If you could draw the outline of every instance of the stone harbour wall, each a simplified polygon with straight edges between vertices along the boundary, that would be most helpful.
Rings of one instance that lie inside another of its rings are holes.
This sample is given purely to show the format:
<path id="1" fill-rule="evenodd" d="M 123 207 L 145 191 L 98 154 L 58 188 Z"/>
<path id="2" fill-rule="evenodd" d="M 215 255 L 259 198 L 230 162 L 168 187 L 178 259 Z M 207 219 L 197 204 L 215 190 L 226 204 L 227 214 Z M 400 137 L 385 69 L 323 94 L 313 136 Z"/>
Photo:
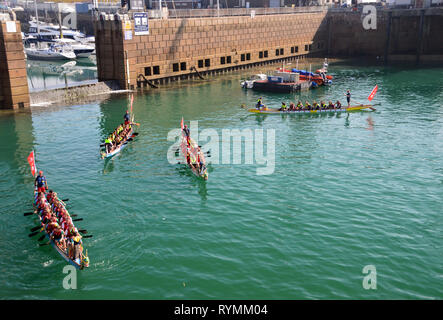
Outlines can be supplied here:
<path id="1" fill-rule="evenodd" d="M 29 107 L 29 94 L 25 58 L 21 34 L 20 22 L 16 21 L 0 21 L 0 109 L 15 109 Z M 11 25 L 15 24 L 15 32 Z M 7 25 L 9 22 L 9 31 Z"/>
<path id="2" fill-rule="evenodd" d="M 114 79 L 118 80 L 122 88 L 131 88 L 146 80 L 177 78 L 184 75 L 195 73 L 196 69 L 200 73 L 232 68 L 311 54 L 323 54 L 327 52 L 328 32 L 326 16 L 327 11 L 313 13 L 257 16 L 253 18 L 249 16 L 233 17 L 177 19 L 157 19 L 149 21 L 149 35 L 135 35 L 133 31 L 133 21 L 128 22 L 117 20 L 96 20 L 95 25 L 98 75 L 99 81 Z"/>

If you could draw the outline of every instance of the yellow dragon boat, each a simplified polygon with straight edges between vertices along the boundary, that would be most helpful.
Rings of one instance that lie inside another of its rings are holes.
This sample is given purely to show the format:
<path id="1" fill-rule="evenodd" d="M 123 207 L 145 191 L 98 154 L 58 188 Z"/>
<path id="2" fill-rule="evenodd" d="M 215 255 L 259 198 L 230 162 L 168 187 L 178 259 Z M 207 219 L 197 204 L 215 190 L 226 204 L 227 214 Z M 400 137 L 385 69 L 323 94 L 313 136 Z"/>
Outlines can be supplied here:
<path id="1" fill-rule="evenodd" d="M 329 113 L 337 113 L 348 112 L 359 111 L 367 109 L 374 111 L 377 110 L 371 105 L 366 105 L 360 104 L 362 105 L 357 105 L 348 107 L 344 107 L 332 109 L 305 110 L 287 110 L 283 111 L 276 108 L 261 107 L 260 109 L 248 109 L 249 112 L 257 114 L 306 114 Z"/>

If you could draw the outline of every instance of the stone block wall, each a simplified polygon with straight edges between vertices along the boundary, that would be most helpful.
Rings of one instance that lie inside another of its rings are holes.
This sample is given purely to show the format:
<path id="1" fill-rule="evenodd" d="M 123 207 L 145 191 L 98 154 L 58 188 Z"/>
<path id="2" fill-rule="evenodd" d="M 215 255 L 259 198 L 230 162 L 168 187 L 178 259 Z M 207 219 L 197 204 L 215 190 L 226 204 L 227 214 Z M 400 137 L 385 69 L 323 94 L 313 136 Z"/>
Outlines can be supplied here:
<path id="1" fill-rule="evenodd" d="M 362 23 L 361 12 L 347 11 L 349 12 L 333 12 L 328 14 L 330 30 L 330 54 L 333 56 L 344 56 L 373 55 L 383 55 L 386 44 L 386 39 L 388 19 L 387 15 L 380 11 L 377 13 L 377 28 L 374 30 L 365 30 Z"/>
<path id="2" fill-rule="evenodd" d="M 26 66 L 20 26 L 20 22 L 14 21 L 9 23 L 15 23 L 15 32 L 8 32 L 6 24 L 8 23 L 2 20 L 0 23 L 0 108 L 7 109 L 15 109 L 29 107 L 29 93 L 27 79 Z"/>
<path id="3" fill-rule="evenodd" d="M 130 28 L 124 21 L 95 21 L 98 73 L 99 81 L 118 79 L 123 89 L 137 85 L 137 79 L 149 79 L 171 78 L 196 72 L 192 67 L 201 72 L 222 69 L 315 53 L 326 52 L 328 32 L 326 17 L 326 11 L 315 13 L 260 16 L 252 18 L 248 16 L 234 17 L 149 20 L 149 35 L 135 35 L 132 29 L 132 20 Z M 125 40 L 125 31 L 133 38 Z"/>
<path id="4" fill-rule="evenodd" d="M 426 56 L 434 56 L 443 54 L 443 41 L 437 36 L 443 31 L 443 9 L 437 8 L 430 9 L 400 10 L 377 10 L 377 18 L 376 29 L 366 30 L 363 27 L 361 12 L 329 12 L 328 17 L 330 28 L 330 54 L 333 56 L 380 56 L 389 55 L 403 57 L 410 55 L 409 60 L 414 60 L 416 55 L 420 55 L 420 59 L 426 59 Z"/>

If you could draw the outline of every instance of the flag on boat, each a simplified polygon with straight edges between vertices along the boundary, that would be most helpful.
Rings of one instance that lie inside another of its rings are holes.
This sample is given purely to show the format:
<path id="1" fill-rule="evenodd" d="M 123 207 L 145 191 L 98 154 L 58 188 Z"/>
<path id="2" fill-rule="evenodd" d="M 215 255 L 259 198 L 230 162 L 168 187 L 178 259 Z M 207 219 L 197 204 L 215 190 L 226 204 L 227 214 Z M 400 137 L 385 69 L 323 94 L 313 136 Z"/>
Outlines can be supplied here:
<path id="1" fill-rule="evenodd" d="M 35 176 L 36 170 L 35 162 L 34 151 L 32 151 L 29 155 L 27 159 L 28 162 L 31 168 L 31 172 L 33 176 Z"/>
<path id="2" fill-rule="evenodd" d="M 134 97 L 132 94 L 131 96 L 130 111 L 131 115 L 132 114 L 133 108 L 133 103 Z"/>
<path id="3" fill-rule="evenodd" d="M 184 127 L 184 121 L 182 116 L 181 124 L 181 128 L 183 131 Z"/>
<path id="4" fill-rule="evenodd" d="M 369 96 L 368 95 L 368 100 L 371 101 L 372 101 L 372 100 L 374 97 L 377 91 L 378 87 L 378 85 L 376 85 L 373 89 Z"/>

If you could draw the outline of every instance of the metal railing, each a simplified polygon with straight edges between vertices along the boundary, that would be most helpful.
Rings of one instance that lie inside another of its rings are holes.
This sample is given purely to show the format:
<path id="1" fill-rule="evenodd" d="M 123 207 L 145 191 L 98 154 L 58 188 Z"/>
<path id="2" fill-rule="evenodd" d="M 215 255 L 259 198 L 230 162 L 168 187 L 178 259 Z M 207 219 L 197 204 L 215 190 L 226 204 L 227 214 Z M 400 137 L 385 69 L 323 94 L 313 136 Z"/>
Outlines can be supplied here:
<path id="1" fill-rule="evenodd" d="M 304 13 L 319 12 L 327 10 L 329 6 L 311 6 L 307 7 L 289 7 L 267 8 L 246 8 L 214 9 L 169 9 L 167 13 L 167 18 L 173 19 L 174 18 L 192 18 L 215 17 L 238 16 L 251 16 L 251 14 L 260 15 L 290 14 L 299 13 Z M 161 18 L 161 14 L 159 10 L 148 10 L 148 14 L 149 18 Z"/>

